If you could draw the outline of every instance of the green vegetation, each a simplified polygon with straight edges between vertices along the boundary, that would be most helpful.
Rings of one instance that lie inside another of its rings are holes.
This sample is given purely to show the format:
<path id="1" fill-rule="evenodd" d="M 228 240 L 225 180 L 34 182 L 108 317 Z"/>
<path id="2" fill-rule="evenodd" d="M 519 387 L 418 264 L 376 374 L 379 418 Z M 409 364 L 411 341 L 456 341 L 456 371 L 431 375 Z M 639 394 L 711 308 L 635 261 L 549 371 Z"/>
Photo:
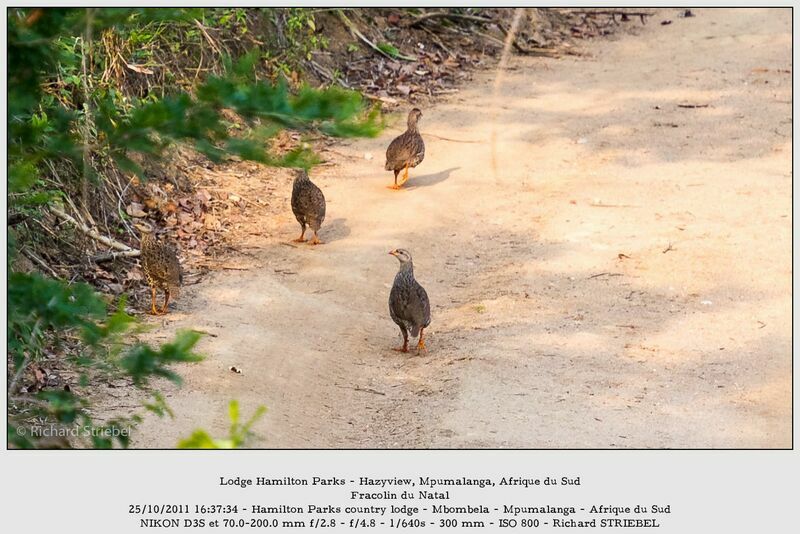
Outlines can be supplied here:
<path id="1" fill-rule="evenodd" d="M 266 408 L 262 406 L 256 409 L 255 413 L 244 423 L 240 423 L 239 406 L 237 401 L 231 401 L 229 405 L 229 418 L 231 422 L 228 437 L 221 439 L 214 439 L 205 431 L 201 429 L 196 430 L 189 438 L 183 440 L 178 444 L 178 448 L 187 449 L 228 449 L 239 448 L 246 444 L 247 439 L 252 436 L 252 425 L 264 415 Z"/>
<path id="2" fill-rule="evenodd" d="M 109 376 L 124 377 L 143 389 L 154 376 L 180 382 L 170 365 L 200 359 L 193 349 L 200 335 L 191 331 L 178 334 L 174 341 L 155 348 L 129 341 L 136 322 L 124 311 L 125 297 L 113 304 L 87 284 L 56 279 L 18 268 L 18 252 L 41 238 L 30 223 L 15 227 L 19 221 L 33 221 L 45 229 L 49 205 L 70 212 L 77 221 L 100 222 L 112 233 L 122 233 L 125 215 L 115 206 L 102 206 L 102 195 L 121 174 L 147 179 L 140 163 L 143 158 L 159 158 L 174 143 L 188 145 L 217 163 L 234 157 L 274 166 L 309 167 L 318 161 L 310 150 L 302 147 L 284 154 L 270 153 L 268 141 L 284 129 L 320 131 L 333 136 L 373 136 L 381 127 L 378 110 L 369 108 L 358 93 L 338 89 L 318 90 L 303 86 L 291 91 L 286 79 L 274 77 L 293 57 L 285 52 L 275 63 L 251 36 L 252 9 L 132 9 L 10 8 L 7 12 L 8 48 L 8 180 L 9 199 L 8 298 L 9 444 L 19 447 L 48 446 L 20 429 L 44 422 L 95 428 L 136 424 L 142 416 L 96 424 L 92 419 L 88 392 L 94 380 Z M 314 18 L 304 10 L 260 10 L 262 20 L 278 20 L 293 52 L 305 56 L 327 44 L 316 37 Z M 68 364 L 78 377 L 78 389 L 53 390 L 39 379 L 39 368 L 55 357 Z M 232 432 L 227 441 L 215 441 L 200 431 L 182 446 L 240 446 L 263 409 L 246 423 L 238 424 L 238 406 L 231 405 Z M 91 433 L 91 447 L 127 446 L 129 437 Z M 160 415 L 171 413 L 157 392 L 152 392 L 154 401 L 143 407 Z M 231 133 L 225 113 L 237 115 L 247 127 Z M 27 376 L 33 375 L 36 388 L 22 388 Z"/>

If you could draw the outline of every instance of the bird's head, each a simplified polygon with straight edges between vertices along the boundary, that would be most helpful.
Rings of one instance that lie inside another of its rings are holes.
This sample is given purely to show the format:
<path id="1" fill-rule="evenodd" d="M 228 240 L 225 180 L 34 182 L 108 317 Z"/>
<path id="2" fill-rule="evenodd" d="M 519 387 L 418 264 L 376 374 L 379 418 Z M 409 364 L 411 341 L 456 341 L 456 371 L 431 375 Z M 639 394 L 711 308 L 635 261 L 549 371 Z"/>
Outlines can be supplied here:
<path id="1" fill-rule="evenodd" d="M 306 169 L 302 168 L 296 168 L 295 171 L 295 178 L 300 180 L 309 179 L 309 177 Z"/>
<path id="2" fill-rule="evenodd" d="M 411 254 L 407 250 L 403 249 L 396 249 L 389 252 L 389 254 L 397 258 L 400 262 L 402 264 L 410 263 L 412 260 Z"/>
<path id="3" fill-rule="evenodd" d="M 411 127 L 416 126 L 419 120 L 422 116 L 421 110 L 417 108 L 413 108 L 409 113 L 408 118 L 408 126 Z"/>

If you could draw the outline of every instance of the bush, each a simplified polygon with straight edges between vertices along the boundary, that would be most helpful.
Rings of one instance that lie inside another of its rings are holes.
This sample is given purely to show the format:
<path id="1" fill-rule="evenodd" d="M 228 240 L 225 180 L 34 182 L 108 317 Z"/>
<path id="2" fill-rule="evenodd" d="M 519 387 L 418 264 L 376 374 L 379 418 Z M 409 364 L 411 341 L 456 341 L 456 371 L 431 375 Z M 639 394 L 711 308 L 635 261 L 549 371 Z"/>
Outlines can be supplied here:
<path id="1" fill-rule="evenodd" d="M 307 147 L 281 155 L 268 152 L 266 141 L 284 129 L 317 130 L 333 136 L 373 136 L 380 130 L 379 111 L 367 107 L 358 93 L 336 89 L 318 90 L 306 87 L 293 94 L 284 82 L 258 81 L 255 72 L 265 52 L 256 49 L 235 58 L 222 55 L 219 73 L 198 81 L 190 89 L 130 98 L 97 70 L 109 71 L 112 61 L 100 53 L 93 39 L 118 34 L 142 43 L 153 41 L 169 25 L 202 25 L 196 18 L 205 18 L 206 10 L 168 9 L 134 9 L 10 8 L 7 12 L 8 48 L 8 154 L 9 220 L 30 217 L 41 219 L 47 212 L 47 205 L 59 200 L 72 207 L 77 220 L 88 214 L 88 200 L 95 185 L 103 186 L 104 174 L 97 170 L 109 167 L 147 179 L 132 154 L 159 157 L 170 144 L 186 143 L 216 162 L 235 157 L 274 166 L 309 167 L 318 160 Z M 87 386 L 102 373 L 129 377 L 136 387 L 146 387 L 151 377 L 164 377 L 178 383 L 179 376 L 169 368 L 173 363 L 197 361 L 200 357 L 192 351 L 200 336 L 194 332 L 179 332 L 174 341 L 155 348 L 129 341 L 135 320 L 124 312 L 124 296 L 114 307 L 89 286 L 27 272 L 16 272 L 14 259 L 21 236 L 9 228 L 8 341 L 9 444 L 19 447 L 43 446 L 20 428 L 42 421 L 93 428 L 114 428 L 139 421 L 140 415 L 96 425 L 90 416 L 90 400 L 72 389 L 52 390 L 35 378 L 33 388 L 22 387 L 25 377 L 54 355 L 64 359 L 79 373 L 79 385 Z M 229 440 L 223 443 L 199 434 L 183 444 L 240 446 L 253 420 L 238 427 L 238 407 L 231 406 L 234 423 Z M 128 446 L 127 437 L 91 432 L 90 445 L 97 447 Z M 217 10 L 216 24 L 228 27 L 244 24 L 243 14 L 235 10 Z M 223 113 L 234 112 L 249 125 L 239 136 L 230 134 Z M 313 28 L 313 18 L 294 15 L 291 37 L 296 40 L 305 27 Z M 157 392 L 145 408 L 161 415 L 170 412 Z M 55 183 L 45 179 L 57 167 L 74 170 Z M 130 64 L 129 69 L 148 69 Z"/>

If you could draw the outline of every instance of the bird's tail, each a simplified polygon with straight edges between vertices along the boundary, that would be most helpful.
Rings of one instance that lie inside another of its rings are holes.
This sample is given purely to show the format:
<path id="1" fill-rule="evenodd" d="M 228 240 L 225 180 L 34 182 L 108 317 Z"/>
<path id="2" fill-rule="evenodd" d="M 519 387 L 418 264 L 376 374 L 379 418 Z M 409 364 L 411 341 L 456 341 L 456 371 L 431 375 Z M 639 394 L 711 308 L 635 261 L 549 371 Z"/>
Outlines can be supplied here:
<path id="1" fill-rule="evenodd" d="M 416 325 L 415 325 L 411 327 L 410 332 L 409 332 L 411 337 L 418 337 L 419 333 L 420 327 Z"/>

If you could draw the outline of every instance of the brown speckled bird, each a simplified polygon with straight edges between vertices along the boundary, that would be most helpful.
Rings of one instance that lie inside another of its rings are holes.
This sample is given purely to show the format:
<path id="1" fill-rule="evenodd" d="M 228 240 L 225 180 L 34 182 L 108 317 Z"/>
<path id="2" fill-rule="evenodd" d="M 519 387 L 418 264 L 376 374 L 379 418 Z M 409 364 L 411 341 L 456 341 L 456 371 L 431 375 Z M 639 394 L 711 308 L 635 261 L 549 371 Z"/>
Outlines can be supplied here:
<path id="1" fill-rule="evenodd" d="M 402 352 L 408 352 L 408 338 L 419 336 L 418 351 L 425 351 L 424 334 L 424 329 L 428 327 L 431 321 L 430 308 L 430 302 L 426 291 L 415 279 L 411 254 L 406 249 L 396 249 L 388 253 L 399 260 L 400 266 L 389 295 L 389 304 L 390 316 L 400 329 L 403 337 L 403 346 L 394 350 Z"/>
<path id="2" fill-rule="evenodd" d="M 419 109 L 415 108 L 409 112 L 406 131 L 391 142 L 387 150 L 385 169 L 394 172 L 394 186 L 387 186 L 392 189 L 399 189 L 408 179 L 409 168 L 415 167 L 424 160 L 425 146 L 417 127 L 418 120 L 422 117 L 422 113 Z M 404 170 L 403 177 L 399 185 L 397 179 L 400 170 Z"/>
<path id="3" fill-rule="evenodd" d="M 305 170 L 299 169 L 294 180 L 291 201 L 292 210 L 301 227 L 301 235 L 293 242 L 305 242 L 304 237 L 307 225 L 314 233 L 314 237 L 309 243 L 313 245 L 324 243 L 319 240 L 318 233 L 326 213 L 326 202 L 322 191 L 309 178 Z"/>
<path id="4" fill-rule="evenodd" d="M 178 296 L 182 280 L 182 273 L 175 247 L 170 243 L 160 241 L 156 236 L 153 226 L 148 223 L 139 222 L 134 225 L 142 232 L 141 239 L 141 263 L 144 274 L 151 289 L 151 312 L 155 315 L 162 315 L 167 313 L 170 296 Z M 158 288 L 165 292 L 165 300 L 160 312 L 156 307 L 156 292 Z"/>

